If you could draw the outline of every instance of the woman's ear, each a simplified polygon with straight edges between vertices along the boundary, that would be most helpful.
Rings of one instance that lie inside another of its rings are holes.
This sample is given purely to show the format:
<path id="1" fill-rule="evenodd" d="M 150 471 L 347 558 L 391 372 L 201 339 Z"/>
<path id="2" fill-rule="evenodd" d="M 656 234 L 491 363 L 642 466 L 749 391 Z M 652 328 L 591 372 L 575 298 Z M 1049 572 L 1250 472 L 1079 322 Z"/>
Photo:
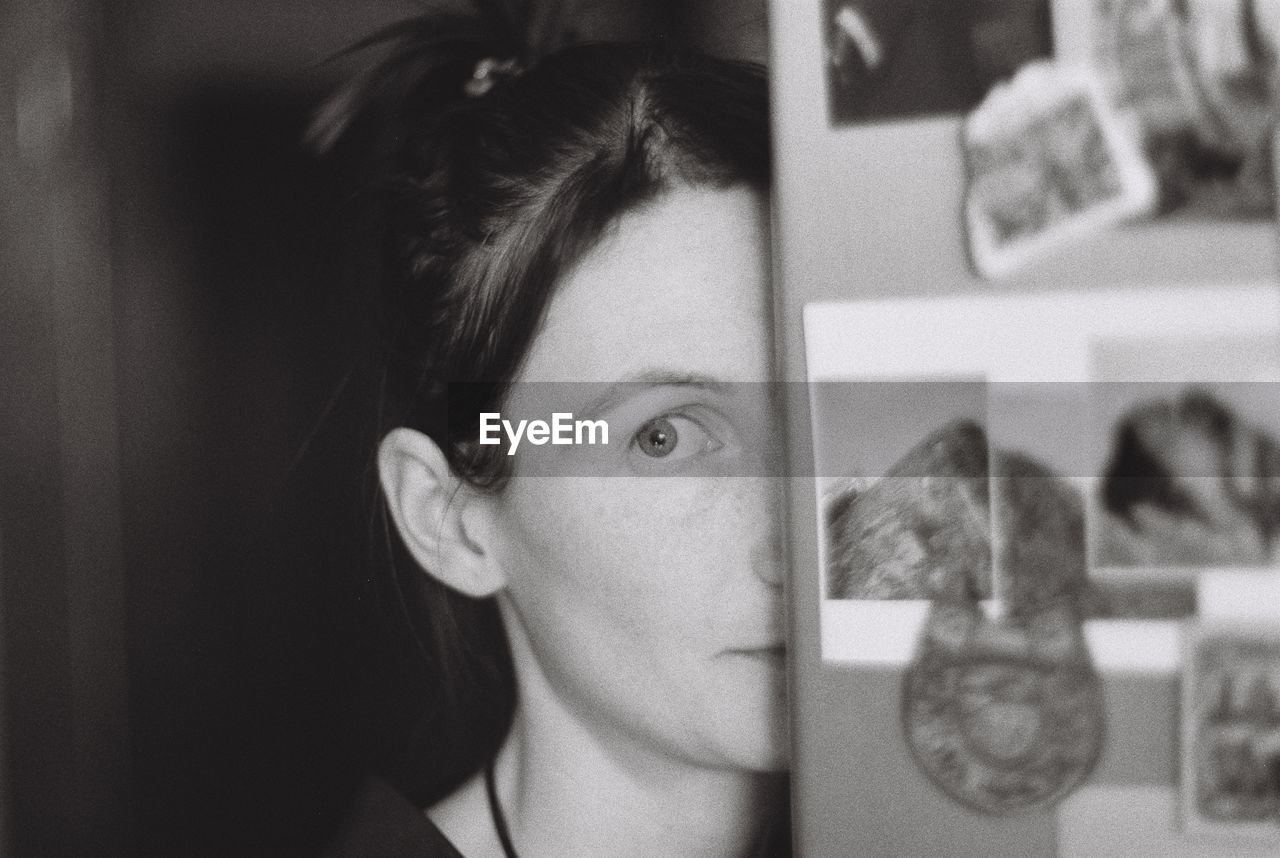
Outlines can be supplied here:
<path id="1" fill-rule="evenodd" d="M 505 585 L 505 579 L 490 549 L 487 498 L 454 475 L 438 445 L 426 435 L 412 429 L 398 428 L 388 433 L 381 442 L 378 453 L 378 464 L 381 487 L 393 520 L 404 543 L 416 561 L 426 572 L 454 590 L 475 598 L 491 596 Z"/>

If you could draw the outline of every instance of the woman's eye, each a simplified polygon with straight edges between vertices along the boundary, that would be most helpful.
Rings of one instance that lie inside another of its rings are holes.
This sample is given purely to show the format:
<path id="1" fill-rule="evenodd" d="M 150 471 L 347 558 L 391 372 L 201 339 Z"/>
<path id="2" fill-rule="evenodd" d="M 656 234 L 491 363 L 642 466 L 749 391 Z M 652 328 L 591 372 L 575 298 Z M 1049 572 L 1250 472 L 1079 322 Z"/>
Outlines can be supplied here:
<path id="1" fill-rule="evenodd" d="M 664 417 L 649 421 L 637 433 L 635 437 L 636 443 L 642 452 L 653 458 L 664 458 L 670 455 L 675 449 L 679 441 L 678 431 L 671 420 Z"/>
<path id="2" fill-rule="evenodd" d="M 665 415 L 646 422 L 636 433 L 633 439 L 633 445 L 649 458 L 676 461 L 702 453 L 714 452 L 722 446 L 721 442 L 710 434 L 702 425 L 692 419 L 677 415 Z"/>

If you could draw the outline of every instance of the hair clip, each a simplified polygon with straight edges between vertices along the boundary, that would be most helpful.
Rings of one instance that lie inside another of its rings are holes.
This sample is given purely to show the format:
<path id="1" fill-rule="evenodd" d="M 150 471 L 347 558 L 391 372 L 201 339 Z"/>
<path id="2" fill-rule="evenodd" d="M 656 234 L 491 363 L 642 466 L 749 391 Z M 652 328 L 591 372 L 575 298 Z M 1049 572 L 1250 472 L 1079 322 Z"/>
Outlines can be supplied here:
<path id="1" fill-rule="evenodd" d="M 469 97 L 477 98 L 486 95 L 500 79 L 517 77 L 524 69 L 515 57 L 502 60 L 493 57 L 485 57 L 478 61 L 471 76 L 464 84 L 463 89 L 465 94 Z"/>

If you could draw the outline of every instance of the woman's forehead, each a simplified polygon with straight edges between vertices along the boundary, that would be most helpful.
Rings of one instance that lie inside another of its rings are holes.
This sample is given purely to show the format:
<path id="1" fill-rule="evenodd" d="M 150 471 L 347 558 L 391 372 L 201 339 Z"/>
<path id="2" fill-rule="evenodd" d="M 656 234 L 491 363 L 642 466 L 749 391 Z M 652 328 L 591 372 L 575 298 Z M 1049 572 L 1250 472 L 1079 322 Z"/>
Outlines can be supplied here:
<path id="1" fill-rule="evenodd" d="M 642 208 L 628 214 L 568 273 L 552 298 L 543 327 L 533 343 L 520 376 L 522 381 L 622 381 L 660 366 L 677 372 L 729 381 L 763 381 L 768 379 L 768 287 L 769 261 L 767 207 L 761 193 L 744 187 L 721 189 L 680 187 Z"/>

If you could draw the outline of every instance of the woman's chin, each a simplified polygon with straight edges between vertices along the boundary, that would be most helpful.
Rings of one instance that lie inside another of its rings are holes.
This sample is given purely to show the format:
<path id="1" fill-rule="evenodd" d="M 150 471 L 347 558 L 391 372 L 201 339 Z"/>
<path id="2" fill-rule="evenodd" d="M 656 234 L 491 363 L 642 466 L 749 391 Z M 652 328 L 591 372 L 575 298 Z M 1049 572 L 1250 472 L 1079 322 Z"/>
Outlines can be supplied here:
<path id="1" fill-rule="evenodd" d="M 748 687 L 734 703 L 736 710 L 736 721 L 741 730 L 738 746 L 742 749 L 743 768 L 760 772 L 780 772 L 789 769 L 789 732 L 785 652 L 767 651 L 748 658 L 750 664 Z"/>
<path id="2" fill-rule="evenodd" d="M 782 707 L 774 720 L 765 744 L 765 752 L 762 758 L 761 770 L 773 773 L 782 773 L 790 770 L 790 737 L 789 724 L 785 707 Z"/>
<path id="3" fill-rule="evenodd" d="M 743 707 L 738 711 L 731 740 L 731 761 L 734 767 L 747 771 L 762 773 L 780 773 L 789 770 L 789 727 L 785 702 L 781 699 L 767 701 L 762 707 Z"/>

